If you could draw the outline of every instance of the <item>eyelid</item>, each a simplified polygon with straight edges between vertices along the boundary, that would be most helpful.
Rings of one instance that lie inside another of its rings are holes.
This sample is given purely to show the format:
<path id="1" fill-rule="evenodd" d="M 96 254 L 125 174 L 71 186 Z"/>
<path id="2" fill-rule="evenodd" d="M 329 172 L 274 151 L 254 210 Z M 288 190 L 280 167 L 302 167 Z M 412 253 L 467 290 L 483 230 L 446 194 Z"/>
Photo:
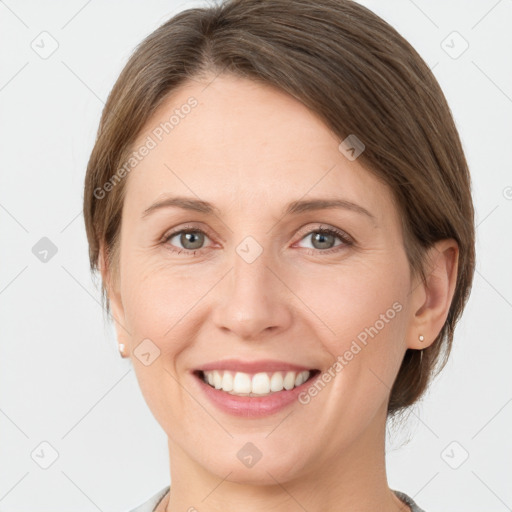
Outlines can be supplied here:
<path id="1" fill-rule="evenodd" d="M 178 225 L 175 227 L 166 230 L 160 238 L 159 242 L 164 242 L 170 238 L 184 231 L 194 231 L 201 232 L 207 235 L 211 240 L 210 232 L 207 228 L 191 223 L 187 223 L 183 225 Z"/>
<path id="2" fill-rule="evenodd" d="M 309 235 L 313 232 L 326 231 L 331 231 L 337 236 L 341 239 L 347 244 L 354 244 L 355 242 L 352 236 L 345 231 L 339 228 L 321 223 L 318 223 L 316 227 L 311 227 L 311 223 L 309 223 L 303 228 L 299 228 L 299 241 L 303 240 L 304 237 Z"/>

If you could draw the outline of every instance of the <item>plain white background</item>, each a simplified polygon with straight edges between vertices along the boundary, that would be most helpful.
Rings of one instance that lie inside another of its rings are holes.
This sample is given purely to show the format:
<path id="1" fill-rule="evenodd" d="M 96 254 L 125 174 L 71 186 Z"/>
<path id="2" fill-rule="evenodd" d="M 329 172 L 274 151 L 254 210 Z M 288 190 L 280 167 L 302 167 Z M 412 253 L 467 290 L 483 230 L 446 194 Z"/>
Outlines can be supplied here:
<path id="1" fill-rule="evenodd" d="M 166 437 L 142 399 L 130 362 L 119 358 L 113 328 L 104 322 L 99 291 L 89 274 L 87 246 L 81 210 L 85 169 L 105 99 L 133 48 L 148 34 L 178 11 L 205 3 L 155 0 L 134 2 L 82 0 L 44 2 L 0 0 L 0 106 L 1 110 L 0 211 L 0 511 L 125 511 L 147 499 L 169 483 Z M 511 463 L 512 388 L 509 368 L 512 354 L 510 319 L 512 311 L 511 230 L 512 206 L 511 138 L 512 94 L 512 1 L 375 0 L 361 2 L 392 24 L 415 47 L 435 73 L 451 107 L 471 169 L 477 218 L 477 266 L 472 295 L 457 331 L 451 360 L 422 403 L 413 409 L 408 425 L 388 438 L 388 475 L 390 487 L 409 493 L 426 512 L 459 511 L 471 512 L 512 510 Z M 33 247 L 46 236 L 58 251 L 44 262 L 34 255 Z"/>

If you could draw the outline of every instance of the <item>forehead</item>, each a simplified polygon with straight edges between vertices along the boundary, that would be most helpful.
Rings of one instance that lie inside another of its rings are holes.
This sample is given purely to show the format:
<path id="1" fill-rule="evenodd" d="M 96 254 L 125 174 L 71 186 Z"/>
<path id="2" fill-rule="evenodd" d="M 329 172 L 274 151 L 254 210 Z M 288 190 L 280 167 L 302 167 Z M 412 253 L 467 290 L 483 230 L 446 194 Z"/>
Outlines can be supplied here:
<path id="1" fill-rule="evenodd" d="M 323 122 L 320 117 L 294 98 L 279 89 L 242 78 L 220 75 L 212 81 L 190 81 L 172 93 L 149 120 L 139 135 L 133 147 L 137 149 L 145 143 L 152 147 L 130 172 L 126 195 L 140 210 L 160 196 L 173 192 L 177 195 L 192 195 L 216 204 L 237 201 L 242 207 L 255 209 L 274 204 L 278 210 L 286 203 L 307 195 L 333 198 L 339 195 L 359 203 L 373 206 L 391 200 L 384 186 L 356 160 L 350 162 L 339 149 L 340 140 Z"/>

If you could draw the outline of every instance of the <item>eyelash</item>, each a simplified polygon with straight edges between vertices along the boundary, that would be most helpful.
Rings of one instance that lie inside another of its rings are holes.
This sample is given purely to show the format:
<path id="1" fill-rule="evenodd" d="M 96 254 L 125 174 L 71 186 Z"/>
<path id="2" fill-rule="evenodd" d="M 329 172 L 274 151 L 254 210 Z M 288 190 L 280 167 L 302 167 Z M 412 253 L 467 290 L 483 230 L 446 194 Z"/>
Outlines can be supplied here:
<path id="1" fill-rule="evenodd" d="M 320 249 L 312 249 L 306 248 L 307 254 L 312 255 L 320 253 L 325 255 L 340 251 L 349 246 L 353 245 L 353 242 L 349 236 L 342 231 L 335 228 L 328 228 L 320 226 L 321 227 L 311 230 L 301 237 L 299 241 L 301 241 L 308 236 L 318 233 L 326 235 L 333 235 L 341 240 L 344 243 L 332 248 L 324 250 Z M 192 226 L 186 226 L 181 229 L 165 235 L 162 240 L 161 243 L 167 246 L 167 247 L 171 252 L 179 254 L 183 252 L 189 253 L 187 255 L 195 256 L 198 251 L 199 253 L 202 249 L 193 250 L 183 249 L 175 249 L 168 243 L 173 237 L 182 233 L 200 233 L 210 238 L 207 232 L 199 228 Z"/>

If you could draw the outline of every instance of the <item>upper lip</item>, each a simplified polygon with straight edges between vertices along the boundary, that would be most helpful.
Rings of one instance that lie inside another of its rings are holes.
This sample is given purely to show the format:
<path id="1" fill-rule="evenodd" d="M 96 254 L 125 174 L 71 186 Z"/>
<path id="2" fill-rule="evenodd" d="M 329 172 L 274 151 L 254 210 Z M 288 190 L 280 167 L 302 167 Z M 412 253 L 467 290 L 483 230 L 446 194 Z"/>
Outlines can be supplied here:
<path id="1" fill-rule="evenodd" d="M 315 369 L 310 366 L 304 366 L 277 360 L 262 360 L 246 361 L 235 359 L 228 359 L 208 363 L 196 368 L 195 371 L 208 371 L 219 370 L 238 371 L 246 373 L 269 372 L 282 371 L 302 371 Z"/>

